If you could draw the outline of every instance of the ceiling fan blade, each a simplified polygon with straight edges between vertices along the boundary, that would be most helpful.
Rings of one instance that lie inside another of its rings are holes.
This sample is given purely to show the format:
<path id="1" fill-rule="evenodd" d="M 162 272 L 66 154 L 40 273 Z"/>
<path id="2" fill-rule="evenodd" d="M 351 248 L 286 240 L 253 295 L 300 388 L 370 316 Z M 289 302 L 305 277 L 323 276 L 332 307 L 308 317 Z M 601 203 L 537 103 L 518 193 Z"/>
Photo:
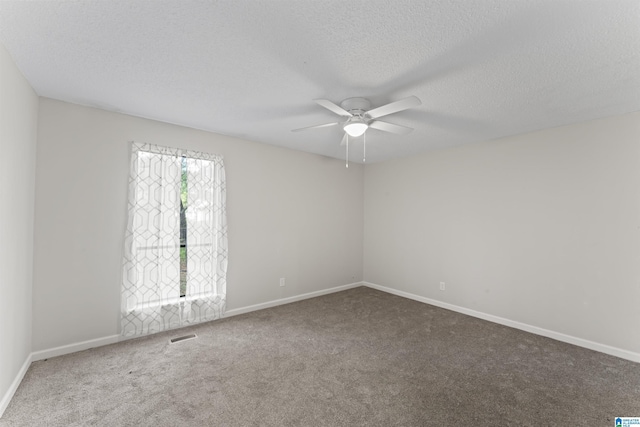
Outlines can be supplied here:
<path id="1" fill-rule="evenodd" d="M 322 99 L 316 99 L 315 102 L 321 106 L 341 116 L 350 117 L 353 115 L 334 103 L 328 100 Z"/>
<path id="2" fill-rule="evenodd" d="M 372 118 L 376 118 L 391 114 L 411 108 L 416 106 L 421 105 L 420 99 L 415 96 L 412 96 L 378 107 L 368 111 L 367 115 Z"/>
<path id="3" fill-rule="evenodd" d="M 333 123 L 329 123 L 318 125 L 301 128 L 295 129 L 291 131 L 293 132 L 297 132 L 312 129 L 327 127 L 334 126 L 340 123 L 341 122 L 331 122 Z"/>
<path id="4" fill-rule="evenodd" d="M 408 127 L 390 123 L 376 120 L 369 123 L 369 127 L 380 130 L 396 134 L 405 135 L 411 133 L 414 129 Z"/>

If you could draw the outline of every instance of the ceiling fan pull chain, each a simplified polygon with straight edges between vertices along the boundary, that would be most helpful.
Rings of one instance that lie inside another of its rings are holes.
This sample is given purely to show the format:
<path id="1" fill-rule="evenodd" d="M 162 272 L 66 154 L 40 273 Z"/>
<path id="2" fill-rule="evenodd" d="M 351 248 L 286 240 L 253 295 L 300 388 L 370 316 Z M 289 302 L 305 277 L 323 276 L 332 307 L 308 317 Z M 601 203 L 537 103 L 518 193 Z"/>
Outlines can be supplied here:
<path id="1" fill-rule="evenodd" d="M 367 162 L 366 161 L 366 131 L 364 135 L 363 133 L 363 163 Z"/>
<path id="2" fill-rule="evenodd" d="M 349 137 L 347 133 L 346 138 L 346 168 L 348 168 L 348 161 L 349 143 Z"/>

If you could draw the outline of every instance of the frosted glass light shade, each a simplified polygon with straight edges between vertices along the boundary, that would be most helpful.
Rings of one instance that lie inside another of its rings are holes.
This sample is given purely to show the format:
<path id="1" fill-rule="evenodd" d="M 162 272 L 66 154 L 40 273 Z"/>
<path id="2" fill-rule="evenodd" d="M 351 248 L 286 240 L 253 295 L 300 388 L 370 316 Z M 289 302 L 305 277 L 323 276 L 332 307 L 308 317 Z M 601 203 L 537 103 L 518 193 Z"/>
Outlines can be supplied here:
<path id="1" fill-rule="evenodd" d="M 344 131 L 348 134 L 353 137 L 357 137 L 362 135 L 368 129 L 368 125 L 363 122 L 356 121 L 348 123 L 344 127 Z"/>

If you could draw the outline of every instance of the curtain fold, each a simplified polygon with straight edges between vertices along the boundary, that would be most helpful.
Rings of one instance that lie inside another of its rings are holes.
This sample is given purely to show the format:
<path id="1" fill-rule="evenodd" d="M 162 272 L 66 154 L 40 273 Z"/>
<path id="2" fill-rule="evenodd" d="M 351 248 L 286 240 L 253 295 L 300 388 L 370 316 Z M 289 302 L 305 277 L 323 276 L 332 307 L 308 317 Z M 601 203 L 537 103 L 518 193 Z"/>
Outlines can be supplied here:
<path id="1" fill-rule="evenodd" d="M 123 262 L 123 270 L 121 331 L 124 336 L 143 335 L 221 317 L 226 306 L 226 277 L 227 251 L 225 175 L 222 157 L 213 155 L 148 144 L 132 143 L 130 170 L 127 226 Z M 182 157 L 186 157 L 188 202 L 186 211 L 187 223 L 187 288 L 185 297 L 180 296 L 180 200 L 182 165 Z"/>

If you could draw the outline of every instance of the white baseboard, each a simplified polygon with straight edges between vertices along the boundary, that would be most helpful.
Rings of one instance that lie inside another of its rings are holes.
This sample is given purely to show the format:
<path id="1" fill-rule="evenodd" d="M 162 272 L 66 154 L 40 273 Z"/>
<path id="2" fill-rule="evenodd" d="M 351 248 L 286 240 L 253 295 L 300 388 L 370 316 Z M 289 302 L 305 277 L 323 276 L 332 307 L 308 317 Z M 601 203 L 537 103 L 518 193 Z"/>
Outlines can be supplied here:
<path id="1" fill-rule="evenodd" d="M 118 342 L 122 338 L 118 335 L 109 336 L 66 345 L 44 350 L 33 352 L 31 355 L 32 361 L 37 361 L 72 353 L 85 350 L 96 347 L 112 344 Z"/>
<path id="2" fill-rule="evenodd" d="M 0 401 L 0 418 L 1 418 L 9 404 L 19 386 L 27 371 L 32 361 L 32 354 L 29 354 L 26 359 L 11 385 L 4 395 Z"/>
<path id="3" fill-rule="evenodd" d="M 467 315 L 528 332 L 592 350 L 607 354 L 635 362 L 640 363 L 640 354 L 626 350 L 595 342 L 538 327 L 512 320 L 481 312 L 440 301 L 428 298 L 402 291 L 368 282 L 362 282 L 362 285 L 375 289 L 392 294 L 428 304 Z"/>
<path id="4" fill-rule="evenodd" d="M 571 344 L 597 351 L 635 362 L 640 363 L 640 354 L 633 352 L 575 337 L 500 317 L 402 291 L 368 282 L 358 282 L 275 300 L 240 308 L 229 310 L 224 314 L 225 318 L 320 296 L 350 289 L 361 286 L 365 286 L 385 292 L 489 321 L 506 326 L 511 327 Z M 92 348 L 115 343 L 124 340 L 120 335 L 113 335 L 34 352 L 28 356 L 16 377 L 0 402 L 0 417 L 1 417 L 27 371 L 32 361 L 36 361 L 72 353 Z"/>
<path id="5" fill-rule="evenodd" d="M 331 288 L 298 295 L 280 299 L 274 300 L 237 309 L 227 310 L 223 316 L 224 318 L 259 310 L 273 307 L 290 303 L 316 297 L 342 291 L 357 287 L 364 286 L 363 281 L 339 286 Z"/>
<path id="6" fill-rule="evenodd" d="M 60 356 L 92 348 L 115 343 L 129 339 L 118 335 L 113 335 L 105 337 L 79 342 L 31 353 L 31 361 L 38 361 L 53 357 Z M 363 282 L 358 282 L 322 290 L 270 301 L 263 303 L 235 309 L 227 310 L 223 317 L 228 317 L 285 304 L 341 291 L 361 286 L 363 286 Z"/>

